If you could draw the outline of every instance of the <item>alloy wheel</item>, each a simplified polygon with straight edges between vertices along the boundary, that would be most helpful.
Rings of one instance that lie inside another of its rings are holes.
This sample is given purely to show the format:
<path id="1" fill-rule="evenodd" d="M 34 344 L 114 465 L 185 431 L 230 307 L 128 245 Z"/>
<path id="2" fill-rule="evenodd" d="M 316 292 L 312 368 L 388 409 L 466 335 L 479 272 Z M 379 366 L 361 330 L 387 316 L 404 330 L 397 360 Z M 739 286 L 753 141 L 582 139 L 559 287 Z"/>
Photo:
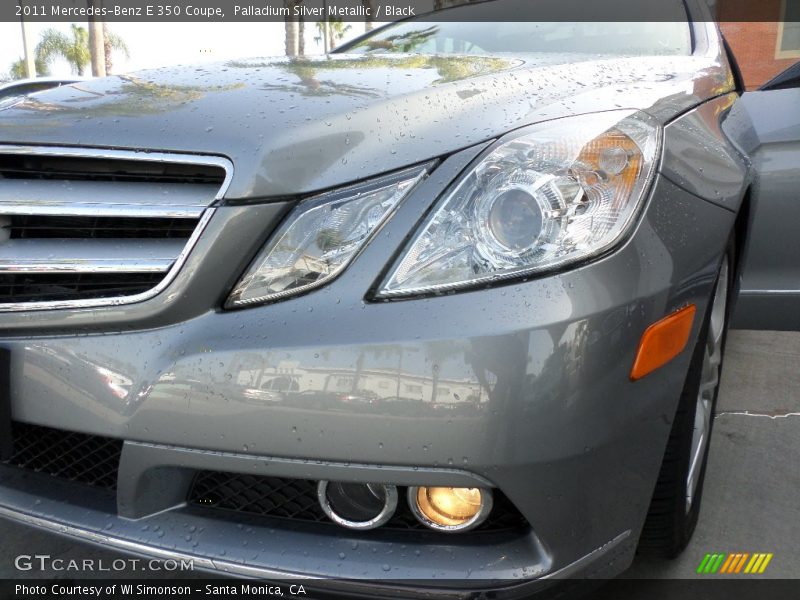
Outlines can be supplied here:
<path id="1" fill-rule="evenodd" d="M 710 435 L 715 395 L 719 386 L 725 327 L 727 315 L 727 305 L 729 285 L 729 270 L 728 257 L 724 256 L 712 300 L 707 340 L 706 342 L 695 414 L 690 457 L 690 465 L 686 485 L 686 513 L 691 510 L 701 478 L 702 466 Z"/>

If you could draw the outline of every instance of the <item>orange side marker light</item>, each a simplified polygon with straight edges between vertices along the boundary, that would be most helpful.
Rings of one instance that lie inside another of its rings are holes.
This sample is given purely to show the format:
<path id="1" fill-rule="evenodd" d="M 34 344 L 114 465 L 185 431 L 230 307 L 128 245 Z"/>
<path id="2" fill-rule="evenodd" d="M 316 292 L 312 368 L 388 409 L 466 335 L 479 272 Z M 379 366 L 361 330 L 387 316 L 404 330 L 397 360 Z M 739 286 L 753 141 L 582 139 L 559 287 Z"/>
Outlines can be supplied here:
<path id="1" fill-rule="evenodd" d="M 642 336 L 630 375 L 632 382 L 640 379 L 666 364 L 684 350 L 688 341 L 697 307 L 693 303 L 667 316 L 648 327 Z"/>

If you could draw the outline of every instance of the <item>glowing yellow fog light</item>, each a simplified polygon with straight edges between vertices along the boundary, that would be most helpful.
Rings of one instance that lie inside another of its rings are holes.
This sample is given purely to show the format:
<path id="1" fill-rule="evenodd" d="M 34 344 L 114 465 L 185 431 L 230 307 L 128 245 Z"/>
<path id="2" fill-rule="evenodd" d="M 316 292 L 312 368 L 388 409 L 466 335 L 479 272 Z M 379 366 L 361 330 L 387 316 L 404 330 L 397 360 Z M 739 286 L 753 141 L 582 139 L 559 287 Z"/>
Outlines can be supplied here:
<path id="1" fill-rule="evenodd" d="M 433 529 L 444 531 L 462 531 L 473 528 L 481 523 L 491 511 L 492 497 L 490 490 L 474 488 L 432 487 L 409 488 L 409 503 L 416 517 L 424 524 Z"/>

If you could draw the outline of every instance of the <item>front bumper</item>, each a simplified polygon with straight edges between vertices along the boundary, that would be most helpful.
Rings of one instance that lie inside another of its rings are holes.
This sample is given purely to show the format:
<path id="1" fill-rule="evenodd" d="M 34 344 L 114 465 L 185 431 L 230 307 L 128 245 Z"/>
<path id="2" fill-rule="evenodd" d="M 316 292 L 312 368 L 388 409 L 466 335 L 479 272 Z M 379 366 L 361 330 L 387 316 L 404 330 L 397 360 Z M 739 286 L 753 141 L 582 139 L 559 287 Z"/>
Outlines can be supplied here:
<path id="1" fill-rule="evenodd" d="M 446 185 L 449 160 L 405 202 L 386 229 L 339 279 L 321 290 L 282 303 L 232 312 L 202 309 L 195 298 L 182 298 L 194 311 L 185 319 L 170 304 L 192 289 L 191 270 L 209 274 L 190 260 L 188 281 L 177 281 L 161 309 L 141 319 L 153 318 L 153 328 L 67 336 L 63 327 L 2 340 L 12 355 L 11 414 L 18 421 L 125 440 L 116 494 L 89 496 L 72 483 L 42 482 L 39 477 L 4 467 L 0 472 L 0 515 L 139 554 L 191 557 L 204 567 L 250 576 L 301 576 L 377 580 L 460 581 L 467 587 L 483 588 L 548 577 L 613 577 L 629 565 L 644 520 L 689 359 L 689 352 L 635 384 L 627 378 L 640 336 L 647 326 L 686 303 L 696 303 L 702 316 L 734 215 L 658 178 L 635 234 L 616 252 L 582 268 L 539 279 L 442 297 L 377 303 L 364 301 L 365 294 L 428 203 Z M 378 530 L 362 533 L 326 530 L 241 518 L 237 524 L 182 507 L 192 472 L 202 469 L 320 479 L 395 483 L 399 485 L 488 485 L 501 489 L 531 525 L 527 532 L 498 538 L 429 534 L 399 539 Z"/>

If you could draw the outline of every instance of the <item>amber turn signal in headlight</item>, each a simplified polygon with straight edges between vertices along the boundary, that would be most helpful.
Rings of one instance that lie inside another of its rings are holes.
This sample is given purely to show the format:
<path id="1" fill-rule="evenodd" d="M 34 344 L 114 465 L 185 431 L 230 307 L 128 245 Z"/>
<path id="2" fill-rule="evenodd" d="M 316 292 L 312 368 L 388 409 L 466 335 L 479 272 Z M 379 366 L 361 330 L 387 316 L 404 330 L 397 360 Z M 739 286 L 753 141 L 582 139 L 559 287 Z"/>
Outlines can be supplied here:
<path id="1" fill-rule="evenodd" d="M 490 490 L 474 488 L 432 487 L 409 488 L 408 502 L 415 516 L 424 524 L 430 528 L 441 531 L 462 531 L 470 529 L 482 523 L 491 510 L 492 504 L 492 496 Z"/>
<path id="2" fill-rule="evenodd" d="M 642 336 L 637 353 L 629 378 L 634 381 L 639 379 L 661 367 L 681 353 L 687 345 L 697 307 L 692 304 L 673 313 L 648 327 Z"/>

